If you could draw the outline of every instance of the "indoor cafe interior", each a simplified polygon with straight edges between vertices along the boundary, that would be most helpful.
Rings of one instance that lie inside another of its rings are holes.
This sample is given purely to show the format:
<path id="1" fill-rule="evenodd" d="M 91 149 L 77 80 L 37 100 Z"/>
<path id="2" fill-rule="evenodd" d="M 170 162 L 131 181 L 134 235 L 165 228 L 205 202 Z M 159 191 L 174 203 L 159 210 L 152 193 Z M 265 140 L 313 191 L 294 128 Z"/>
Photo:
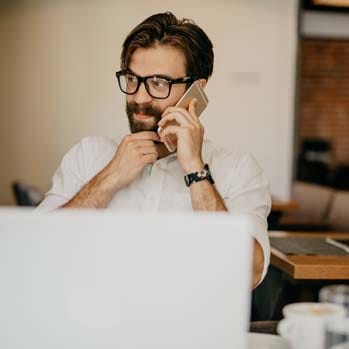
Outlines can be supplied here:
<path id="1" fill-rule="evenodd" d="M 201 0 L 166 2 L 158 0 L 1 0 L 0 5 L 0 275 L 0 348 L 150 348 L 183 348 L 300 349 L 349 349 L 349 0 Z"/>

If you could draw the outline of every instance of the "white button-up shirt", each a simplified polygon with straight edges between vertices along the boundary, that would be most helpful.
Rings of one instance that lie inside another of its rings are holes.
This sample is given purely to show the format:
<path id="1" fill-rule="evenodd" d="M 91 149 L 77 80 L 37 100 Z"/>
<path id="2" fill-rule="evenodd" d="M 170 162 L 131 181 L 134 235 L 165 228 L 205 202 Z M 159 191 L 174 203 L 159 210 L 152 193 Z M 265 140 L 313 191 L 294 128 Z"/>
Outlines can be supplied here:
<path id="1" fill-rule="evenodd" d="M 262 170 L 254 158 L 250 155 L 236 153 L 215 147 L 210 141 L 205 141 L 203 145 L 203 161 L 208 164 L 217 189 L 229 211 L 236 213 L 248 213 L 254 223 L 254 228 L 251 234 L 261 245 L 264 255 L 264 265 L 263 278 L 266 273 L 269 262 L 270 248 L 267 230 L 267 216 L 270 211 L 271 201 L 267 181 L 263 174 Z M 185 174 L 178 161 L 175 153 L 156 161 L 153 165 L 147 165 L 139 176 L 129 185 L 118 191 L 109 203 L 108 208 L 133 212 L 156 211 L 193 211 L 191 202 L 190 189 L 185 185 L 184 178 Z M 52 180 L 52 186 L 42 202 L 37 208 L 41 211 L 50 211 L 65 204 L 91 179 L 107 165 L 113 157 L 120 141 L 101 137 L 86 137 L 65 155 Z"/>

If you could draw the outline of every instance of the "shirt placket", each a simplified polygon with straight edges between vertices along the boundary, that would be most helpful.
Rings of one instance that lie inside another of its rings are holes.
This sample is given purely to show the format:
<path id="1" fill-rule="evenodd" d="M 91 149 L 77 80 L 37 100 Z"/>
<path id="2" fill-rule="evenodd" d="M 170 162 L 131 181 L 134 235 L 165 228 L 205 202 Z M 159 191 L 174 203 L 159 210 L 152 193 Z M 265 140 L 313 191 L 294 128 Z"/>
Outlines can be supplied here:
<path id="1" fill-rule="evenodd" d="M 147 193 L 147 210 L 152 211 L 158 211 L 160 203 L 162 187 L 165 179 L 165 175 L 167 166 L 167 161 L 158 161 L 152 166 L 150 166 L 149 173 Z"/>

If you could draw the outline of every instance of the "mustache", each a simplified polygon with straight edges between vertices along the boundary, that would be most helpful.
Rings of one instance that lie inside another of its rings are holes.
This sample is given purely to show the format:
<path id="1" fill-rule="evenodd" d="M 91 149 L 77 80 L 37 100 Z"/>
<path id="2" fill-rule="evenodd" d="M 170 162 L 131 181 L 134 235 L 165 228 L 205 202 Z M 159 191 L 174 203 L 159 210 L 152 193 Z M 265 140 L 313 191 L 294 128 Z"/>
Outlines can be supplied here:
<path id="1" fill-rule="evenodd" d="M 132 103 L 127 103 L 127 113 L 129 117 L 136 113 L 139 114 L 143 114 L 153 116 L 156 120 L 157 122 L 161 120 L 162 111 L 158 108 L 153 106 L 150 104 L 138 104 L 134 102 L 130 102 Z"/>

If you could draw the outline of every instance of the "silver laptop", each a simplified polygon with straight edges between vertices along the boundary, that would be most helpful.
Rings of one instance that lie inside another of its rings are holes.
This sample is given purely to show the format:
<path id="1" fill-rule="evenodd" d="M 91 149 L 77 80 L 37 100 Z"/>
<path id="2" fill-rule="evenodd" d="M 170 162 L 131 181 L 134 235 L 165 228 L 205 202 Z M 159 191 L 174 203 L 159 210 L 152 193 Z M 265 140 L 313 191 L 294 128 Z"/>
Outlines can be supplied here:
<path id="1" fill-rule="evenodd" d="M 112 349 L 212 349 L 245 348 L 247 342 L 246 333 L 249 315 L 251 264 L 251 245 L 248 219 L 240 215 L 132 215 L 116 213 L 111 211 L 64 211 L 43 215 L 30 211 L 0 210 L 0 348 L 7 349 Z"/>

